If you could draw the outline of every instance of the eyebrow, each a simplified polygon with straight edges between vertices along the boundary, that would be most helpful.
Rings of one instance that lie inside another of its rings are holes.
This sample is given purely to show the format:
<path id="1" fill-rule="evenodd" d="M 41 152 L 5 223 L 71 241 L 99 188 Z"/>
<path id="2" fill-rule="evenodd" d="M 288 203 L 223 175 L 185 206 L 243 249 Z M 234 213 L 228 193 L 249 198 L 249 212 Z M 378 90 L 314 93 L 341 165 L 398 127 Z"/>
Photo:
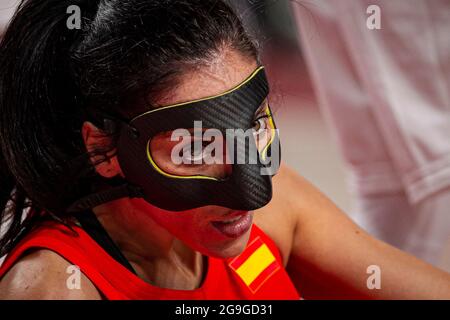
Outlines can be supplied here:
<path id="1" fill-rule="evenodd" d="M 190 104 L 213 99 L 226 95 L 238 90 L 239 89 L 253 79 L 261 70 L 265 69 L 264 66 L 258 66 L 252 73 L 252 74 L 239 84 L 231 89 L 224 92 L 220 94 L 207 97 L 180 103 L 171 105 L 163 106 L 159 108 L 150 110 L 133 118 L 131 121 L 132 122 L 141 117 L 151 113 L 157 112 L 163 110 L 181 106 L 188 105 Z"/>

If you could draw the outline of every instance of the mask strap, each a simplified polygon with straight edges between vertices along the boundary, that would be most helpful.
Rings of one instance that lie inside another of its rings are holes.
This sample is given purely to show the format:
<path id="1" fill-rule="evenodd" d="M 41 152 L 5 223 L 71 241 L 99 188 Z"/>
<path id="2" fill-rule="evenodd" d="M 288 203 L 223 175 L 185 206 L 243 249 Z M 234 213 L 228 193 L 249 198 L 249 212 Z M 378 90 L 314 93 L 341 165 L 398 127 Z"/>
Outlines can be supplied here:
<path id="1" fill-rule="evenodd" d="M 120 199 L 126 197 L 135 198 L 139 197 L 143 197 L 143 193 L 141 188 L 125 183 L 125 184 L 115 187 L 109 189 L 98 193 L 89 195 L 78 200 L 68 207 L 66 212 L 71 213 L 80 212 L 111 201 Z"/>
<path id="2" fill-rule="evenodd" d="M 112 201 L 127 197 L 132 198 L 143 198 L 143 192 L 141 188 L 125 183 L 121 185 L 109 188 L 107 190 L 86 196 L 72 203 L 66 210 L 67 213 L 75 213 L 85 211 L 102 204 Z M 86 111 L 85 119 L 92 122 L 97 126 L 109 134 L 113 134 L 118 132 L 118 125 L 126 125 L 133 129 L 130 125 L 129 120 L 117 115 L 110 114 L 97 111 L 95 113 Z"/>

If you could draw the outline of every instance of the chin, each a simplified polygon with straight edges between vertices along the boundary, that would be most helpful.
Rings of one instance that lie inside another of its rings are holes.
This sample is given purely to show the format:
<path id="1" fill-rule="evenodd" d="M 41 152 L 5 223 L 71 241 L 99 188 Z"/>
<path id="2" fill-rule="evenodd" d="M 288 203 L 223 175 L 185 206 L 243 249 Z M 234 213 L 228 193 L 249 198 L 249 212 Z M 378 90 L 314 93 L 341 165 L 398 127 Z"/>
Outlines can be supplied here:
<path id="1" fill-rule="evenodd" d="M 222 243 L 218 245 L 212 245 L 204 248 L 204 252 L 203 254 L 217 258 L 223 259 L 236 257 L 243 252 L 247 245 L 249 240 L 250 234 L 250 230 L 237 239 L 233 239 L 230 241 L 225 242 L 227 243 Z"/>

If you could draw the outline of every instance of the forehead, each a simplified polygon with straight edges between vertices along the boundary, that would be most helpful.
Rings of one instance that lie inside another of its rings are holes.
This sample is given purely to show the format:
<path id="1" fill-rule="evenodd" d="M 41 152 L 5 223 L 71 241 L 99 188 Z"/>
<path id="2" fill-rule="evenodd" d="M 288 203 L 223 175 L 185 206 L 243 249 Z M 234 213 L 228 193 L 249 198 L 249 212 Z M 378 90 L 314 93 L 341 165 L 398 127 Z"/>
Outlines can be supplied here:
<path id="1" fill-rule="evenodd" d="M 235 87 L 247 79 L 258 66 L 256 62 L 252 59 L 247 58 L 235 51 L 229 50 L 219 53 L 209 64 L 193 68 L 178 77 L 177 85 L 160 99 L 157 101 L 157 105 L 162 106 L 171 105 L 218 95 Z"/>

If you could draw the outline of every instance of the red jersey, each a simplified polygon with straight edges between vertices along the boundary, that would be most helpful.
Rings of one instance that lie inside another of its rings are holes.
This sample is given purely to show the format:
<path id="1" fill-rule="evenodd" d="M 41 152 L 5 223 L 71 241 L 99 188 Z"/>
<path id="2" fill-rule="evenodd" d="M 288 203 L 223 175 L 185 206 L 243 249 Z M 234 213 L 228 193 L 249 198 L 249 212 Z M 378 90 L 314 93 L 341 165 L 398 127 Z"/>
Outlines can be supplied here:
<path id="1" fill-rule="evenodd" d="M 283 266 L 280 254 L 273 241 L 255 225 L 252 226 L 250 239 L 246 248 L 238 257 L 227 259 L 219 259 L 208 256 L 208 267 L 204 281 L 200 288 L 193 290 L 180 290 L 166 289 L 154 286 L 144 281 L 114 259 L 81 228 L 77 226 L 73 226 L 75 233 L 65 226 L 56 222 L 46 222 L 29 233 L 9 254 L 0 269 L 0 279 L 27 250 L 34 248 L 44 248 L 55 252 L 80 269 L 106 299 L 134 300 L 153 299 L 182 300 L 209 299 L 219 300 L 238 299 L 301 299 Z"/>

